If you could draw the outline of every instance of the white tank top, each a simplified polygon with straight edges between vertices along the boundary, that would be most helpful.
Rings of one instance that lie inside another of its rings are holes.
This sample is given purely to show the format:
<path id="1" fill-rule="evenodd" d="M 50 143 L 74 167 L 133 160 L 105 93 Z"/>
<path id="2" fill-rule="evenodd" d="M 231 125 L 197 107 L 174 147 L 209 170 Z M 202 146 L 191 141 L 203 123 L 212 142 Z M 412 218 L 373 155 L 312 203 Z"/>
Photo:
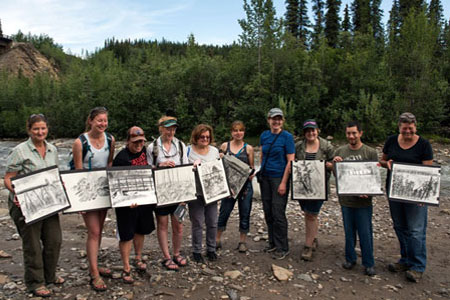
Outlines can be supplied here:
<path id="1" fill-rule="evenodd" d="M 92 146 L 90 142 L 89 137 L 87 133 L 84 133 L 84 135 L 87 140 L 88 144 L 90 147 L 90 151 L 87 151 L 86 155 L 83 160 L 83 168 L 85 169 L 89 169 L 89 159 L 91 159 L 91 169 L 94 169 L 103 168 L 107 167 L 110 150 L 108 144 L 106 133 L 104 133 L 104 144 L 102 148 L 98 149 Z"/>

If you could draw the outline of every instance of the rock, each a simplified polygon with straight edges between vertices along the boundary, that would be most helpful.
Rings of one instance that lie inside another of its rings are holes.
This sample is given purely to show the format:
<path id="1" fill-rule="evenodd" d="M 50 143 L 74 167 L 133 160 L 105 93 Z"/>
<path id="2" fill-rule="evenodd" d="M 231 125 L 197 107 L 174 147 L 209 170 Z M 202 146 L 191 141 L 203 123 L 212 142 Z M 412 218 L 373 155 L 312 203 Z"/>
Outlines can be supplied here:
<path id="1" fill-rule="evenodd" d="M 242 273 L 241 272 L 237 270 L 232 270 L 234 271 L 229 271 L 225 272 L 224 276 L 227 277 L 228 277 L 234 280 L 235 279 L 242 275 Z"/>
<path id="2" fill-rule="evenodd" d="M 236 291 L 231 289 L 227 290 L 226 292 L 228 296 L 231 300 L 238 300 L 239 298 L 239 297 Z"/>
<path id="3" fill-rule="evenodd" d="M 10 237 L 14 240 L 19 240 L 20 236 L 18 233 L 15 233 Z"/>
<path id="4" fill-rule="evenodd" d="M 79 258 L 84 258 L 88 255 L 87 254 L 85 250 L 79 250 L 78 254 L 79 252 Z"/>
<path id="5" fill-rule="evenodd" d="M 6 283 L 3 287 L 4 290 L 13 290 L 17 288 L 17 284 L 13 282 L 8 282 L 10 283 Z"/>
<path id="6" fill-rule="evenodd" d="M 113 272 L 111 276 L 113 280 L 114 279 L 120 279 L 122 276 L 123 275 L 119 272 Z"/>
<path id="7" fill-rule="evenodd" d="M 9 280 L 8 276 L 3 274 L 0 274 L 0 285 L 2 285 L 8 282 Z"/>
<path id="8" fill-rule="evenodd" d="M 113 248 L 117 247 L 118 243 L 117 239 L 115 238 L 104 237 L 103 239 L 102 237 L 102 249 L 105 248 Z"/>
<path id="9" fill-rule="evenodd" d="M 242 291 L 241 292 L 245 289 L 244 288 L 238 285 L 233 284 L 229 284 L 228 287 L 232 289 L 234 289 L 238 291 Z"/>
<path id="10" fill-rule="evenodd" d="M 202 271 L 203 274 L 208 275 L 214 276 L 216 275 L 216 271 L 210 269 L 205 267 Z"/>
<path id="11" fill-rule="evenodd" d="M 75 298 L 77 300 L 88 300 L 88 297 L 85 296 L 80 294 L 77 294 Z"/>
<path id="12" fill-rule="evenodd" d="M 0 258 L 11 258 L 12 256 L 8 253 L 2 250 L 0 250 Z"/>
<path id="13" fill-rule="evenodd" d="M 311 274 L 311 278 L 314 280 L 317 280 L 321 277 L 317 274 Z"/>
<path id="14" fill-rule="evenodd" d="M 258 242 L 261 240 L 260 236 L 255 236 L 253 239 L 253 241 Z"/>
<path id="15" fill-rule="evenodd" d="M 342 277 L 339 279 L 343 282 L 350 282 L 351 280 L 352 279 L 348 279 L 344 277 Z"/>
<path id="16" fill-rule="evenodd" d="M 306 274 L 302 274 L 298 275 L 298 277 L 297 278 L 304 281 L 310 282 L 314 281 L 313 280 L 310 275 L 309 275 L 305 273 Z"/>
<path id="17" fill-rule="evenodd" d="M 440 212 L 440 214 L 445 214 L 450 215 L 450 209 L 441 209 Z"/>
<path id="18" fill-rule="evenodd" d="M 281 267 L 274 264 L 272 264 L 272 268 L 275 278 L 280 281 L 286 281 L 293 276 L 293 272 Z"/>
<path id="19" fill-rule="evenodd" d="M 88 268 L 88 264 L 84 263 L 81 263 L 80 265 L 80 269 L 83 270 L 87 270 Z"/>
<path id="20" fill-rule="evenodd" d="M 322 284 L 318 284 L 318 289 L 320 290 L 324 289 L 323 288 Z"/>
<path id="21" fill-rule="evenodd" d="M 329 269 L 330 270 L 326 270 L 326 273 L 330 275 L 331 274 L 333 273 L 333 270 Z"/>
<path id="22" fill-rule="evenodd" d="M 305 286 L 300 284 L 294 284 L 293 286 L 299 289 L 303 289 L 301 290 L 305 289 Z"/>
<path id="23" fill-rule="evenodd" d="M 213 276 L 212 275 L 211 280 L 217 282 L 222 282 L 224 281 L 223 277 L 217 276 Z"/>

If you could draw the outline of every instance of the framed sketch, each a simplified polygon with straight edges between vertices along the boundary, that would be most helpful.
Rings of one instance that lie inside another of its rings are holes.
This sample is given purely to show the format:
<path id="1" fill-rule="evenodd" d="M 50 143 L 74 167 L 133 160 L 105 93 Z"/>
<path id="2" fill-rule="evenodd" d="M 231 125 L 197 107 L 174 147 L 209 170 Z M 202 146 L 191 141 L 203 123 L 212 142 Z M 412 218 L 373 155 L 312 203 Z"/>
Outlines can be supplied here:
<path id="1" fill-rule="evenodd" d="M 222 159 L 219 158 L 212 161 L 207 162 L 203 162 L 197 166 L 197 169 L 202 192 L 206 205 L 230 196 L 231 195 L 229 189 L 224 167 Z"/>
<path id="2" fill-rule="evenodd" d="M 57 166 L 53 166 L 48 168 L 43 169 L 33 172 L 27 174 L 19 175 L 11 179 L 18 200 L 20 204 L 21 211 L 25 218 L 25 223 L 30 224 L 55 214 L 71 206 L 70 205 L 59 176 L 59 171 Z"/>
<path id="3" fill-rule="evenodd" d="M 224 155 L 222 158 L 225 171 L 228 182 L 231 195 L 234 199 L 237 197 L 247 181 L 250 175 L 252 174 L 253 170 L 250 166 L 237 158 L 233 155 Z"/>
<path id="4" fill-rule="evenodd" d="M 71 207 L 65 210 L 64 213 L 71 213 L 111 208 L 111 204 L 106 169 L 102 169 L 88 170 L 75 170 L 61 171 L 60 175 L 68 197 L 71 204 Z"/>
<path id="5" fill-rule="evenodd" d="M 439 166 L 420 165 L 414 164 L 399 163 L 393 162 L 390 177 L 389 191 L 388 200 L 415 203 L 419 203 L 437 206 L 439 205 L 439 197 L 440 185 L 441 167 Z"/>
<path id="6" fill-rule="evenodd" d="M 128 207 L 134 204 L 143 205 L 156 204 L 157 202 L 153 178 L 152 167 L 150 166 L 124 166 L 122 167 L 117 167 L 107 168 L 107 173 L 112 207 Z"/>
<path id="7" fill-rule="evenodd" d="M 293 200 L 327 200 L 326 171 L 325 164 L 325 160 L 297 160 L 291 162 L 291 196 Z"/>
<path id="8" fill-rule="evenodd" d="M 335 163 L 336 177 L 337 194 L 341 196 L 358 195 L 383 195 L 382 185 L 381 181 L 380 168 L 377 161 L 344 161 Z"/>
<path id="9" fill-rule="evenodd" d="M 157 200 L 157 207 L 177 204 L 183 202 L 188 202 L 197 199 L 196 193 L 195 176 L 193 169 L 193 164 L 178 166 L 170 168 L 162 168 L 154 170 L 154 177 Z"/>

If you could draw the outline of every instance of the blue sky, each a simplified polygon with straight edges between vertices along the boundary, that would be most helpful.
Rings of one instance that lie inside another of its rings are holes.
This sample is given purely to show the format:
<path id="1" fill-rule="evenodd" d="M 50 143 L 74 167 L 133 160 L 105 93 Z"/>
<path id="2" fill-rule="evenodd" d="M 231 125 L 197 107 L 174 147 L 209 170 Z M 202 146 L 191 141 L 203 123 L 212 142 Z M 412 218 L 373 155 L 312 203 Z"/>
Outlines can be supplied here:
<path id="1" fill-rule="evenodd" d="M 203 44 L 229 44 L 237 40 L 241 30 L 237 20 L 245 17 L 242 0 L 107 0 L 2 0 L 0 14 L 4 34 L 13 34 L 20 30 L 25 33 L 39 34 L 44 33 L 50 36 L 59 44 L 63 45 L 65 51 L 74 54 L 80 55 L 83 49 L 91 51 L 103 46 L 105 39 L 113 37 L 117 39 L 136 38 L 176 41 L 186 41 L 189 34 L 193 33 L 198 43 Z M 283 16 L 285 12 L 285 0 L 273 0 L 278 16 Z M 393 0 L 383 0 L 381 7 L 384 11 L 385 22 L 388 16 Z M 448 20 L 450 9 L 450 1 L 443 0 L 444 11 Z M 342 0 L 342 12 L 346 3 L 351 3 L 351 0 Z"/>

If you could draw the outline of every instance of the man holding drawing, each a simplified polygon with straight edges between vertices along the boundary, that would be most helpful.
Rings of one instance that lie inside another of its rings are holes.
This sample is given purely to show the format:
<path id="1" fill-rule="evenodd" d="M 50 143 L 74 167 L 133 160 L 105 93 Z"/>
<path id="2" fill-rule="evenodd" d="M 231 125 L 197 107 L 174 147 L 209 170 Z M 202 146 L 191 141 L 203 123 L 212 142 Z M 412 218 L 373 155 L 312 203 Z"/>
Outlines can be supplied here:
<path id="1" fill-rule="evenodd" d="M 343 263 L 343 268 L 350 270 L 355 266 L 357 257 L 355 252 L 356 238 L 358 232 L 362 257 L 362 264 L 365 268 L 365 275 L 372 276 L 376 274 L 374 266 L 373 245 L 372 214 L 372 197 L 365 195 L 357 196 L 339 196 L 339 202 L 341 206 L 344 226 L 345 238 L 345 254 L 346 262 Z M 346 137 L 349 143 L 338 148 L 335 153 L 334 162 L 349 161 L 378 161 L 378 156 L 376 150 L 362 143 L 361 139 L 363 132 L 358 122 L 353 121 L 348 123 L 346 127 Z"/>

